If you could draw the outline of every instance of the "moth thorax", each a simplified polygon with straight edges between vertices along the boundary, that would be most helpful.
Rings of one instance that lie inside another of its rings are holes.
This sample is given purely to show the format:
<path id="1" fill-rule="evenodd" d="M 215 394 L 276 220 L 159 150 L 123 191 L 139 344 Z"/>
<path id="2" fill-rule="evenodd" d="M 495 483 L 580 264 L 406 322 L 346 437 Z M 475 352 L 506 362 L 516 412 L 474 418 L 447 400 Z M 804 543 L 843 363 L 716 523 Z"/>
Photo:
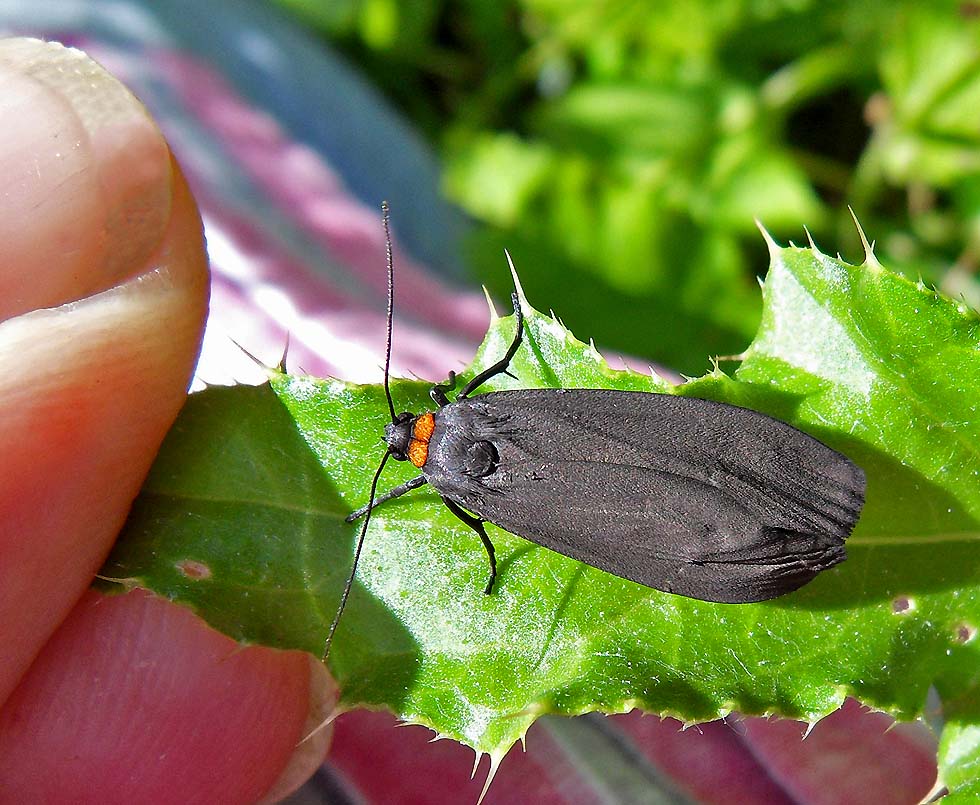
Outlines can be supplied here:
<path id="1" fill-rule="evenodd" d="M 429 442 L 435 428 L 435 421 L 432 413 L 427 412 L 416 417 L 412 423 L 411 436 L 407 451 L 408 458 L 414 466 L 421 469 L 426 463 L 428 452 Z"/>

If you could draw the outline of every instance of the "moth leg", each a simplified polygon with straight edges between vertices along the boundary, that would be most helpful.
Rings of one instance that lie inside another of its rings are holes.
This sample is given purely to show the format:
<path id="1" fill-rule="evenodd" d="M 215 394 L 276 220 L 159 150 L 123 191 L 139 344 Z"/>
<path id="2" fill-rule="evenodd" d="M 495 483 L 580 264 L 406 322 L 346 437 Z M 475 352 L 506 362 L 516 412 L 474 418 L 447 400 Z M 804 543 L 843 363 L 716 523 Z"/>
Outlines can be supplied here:
<path id="1" fill-rule="evenodd" d="M 508 374 L 507 369 L 512 359 L 516 353 L 522 341 L 523 333 L 523 314 L 517 293 L 512 293 L 512 301 L 517 325 L 514 339 L 503 358 L 499 361 L 470 380 L 457 396 L 457 400 L 466 399 L 468 395 L 489 379 L 499 374 L 504 373 Z"/>
<path id="2" fill-rule="evenodd" d="M 455 390 L 457 384 L 456 372 L 449 371 L 447 383 L 434 385 L 430 390 L 430 396 L 433 400 L 440 408 L 446 406 L 450 402 L 446 396 L 446 392 Z"/>
<path id="3" fill-rule="evenodd" d="M 487 552 L 490 564 L 490 576 L 484 591 L 486 595 L 491 594 L 497 573 L 495 553 L 494 547 L 485 530 L 483 525 L 485 521 L 466 512 L 457 504 L 449 498 L 442 497 L 443 502 L 455 516 L 474 530 L 480 538 Z"/>
<path id="4" fill-rule="evenodd" d="M 425 484 L 427 479 L 423 476 L 419 476 L 411 480 L 393 488 L 375 499 L 373 504 L 364 506 L 353 512 L 345 518 L 345 522 L 349 523 L 353 522 L 363 516 L 370 510 L 372 510 L 387 501 L 402 495 Z"/>

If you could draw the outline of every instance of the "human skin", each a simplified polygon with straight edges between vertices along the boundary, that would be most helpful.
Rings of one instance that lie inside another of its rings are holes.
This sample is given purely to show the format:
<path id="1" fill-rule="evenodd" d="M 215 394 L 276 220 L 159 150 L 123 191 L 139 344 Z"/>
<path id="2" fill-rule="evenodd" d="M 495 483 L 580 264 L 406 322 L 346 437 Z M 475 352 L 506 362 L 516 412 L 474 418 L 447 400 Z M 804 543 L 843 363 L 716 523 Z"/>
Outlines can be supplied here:
<path id="1" fill-rule="evenodd" d="M 330 730 L 302 740 L 333 706 L 337 696 L 321 664 L 305 653 L 241 646 L 207 626 L 193 614 L 141 590 L 110 597 L 89 589 L 183 400 L 198 353 L 207 306 L 208 280 L 200 215 L 165 142 L 144 108 L 104 70 L 79 52 L 31 40 L 0 40 L 0 367 L 0 681 L 0 802 L 59 801 L 247 802 L 280 797 L 301 784 L 323 759 Z"/>

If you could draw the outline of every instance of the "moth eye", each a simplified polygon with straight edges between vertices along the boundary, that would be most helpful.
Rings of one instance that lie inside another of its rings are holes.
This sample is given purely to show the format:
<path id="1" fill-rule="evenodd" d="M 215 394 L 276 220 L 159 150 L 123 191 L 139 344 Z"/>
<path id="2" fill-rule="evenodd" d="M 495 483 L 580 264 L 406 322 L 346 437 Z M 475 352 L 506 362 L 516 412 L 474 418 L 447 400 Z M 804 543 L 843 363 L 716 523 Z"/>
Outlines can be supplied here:
<path id="1" fill-rule="evenodd" d="M 477 441 L 468 446 L 465 456 L 463 472 L 471 477 L 484 477 L 492 473 L 498 465 L 499 457 L 496 447 L 490 441 Z"/>

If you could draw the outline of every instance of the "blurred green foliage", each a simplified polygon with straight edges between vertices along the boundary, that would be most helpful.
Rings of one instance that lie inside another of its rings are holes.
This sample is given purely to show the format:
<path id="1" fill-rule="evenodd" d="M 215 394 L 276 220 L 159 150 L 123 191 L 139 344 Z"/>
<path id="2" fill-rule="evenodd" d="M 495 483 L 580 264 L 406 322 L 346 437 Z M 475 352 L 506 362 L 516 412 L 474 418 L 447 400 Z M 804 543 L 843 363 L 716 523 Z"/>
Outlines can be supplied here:
<path id="1" fill-rule="evenodd" d="M 980 296 L 980 3 L 783 0 L 613 0 L 584 4 L 542 0 L 335 0 L 277 0 L 317 28 L 363 70 L 425 133 L 444 160 L 447 192 L 480 223 L 468 247 L 473 272 L 502 299 L 510 288 L 500 249 L 511 249 L 531 303 L 556 309 L 574 331 L 606 347 L 652 358 L 691 375 L 705 371 L 709 354 L 732 354 L 744 349 L 758 325 L 760 306 L 756 278 L 768 264 L 756 217 L 778 240 L 802 240 L 804 225 L 823 248 L 857 261 L 862 253 L 846 206 L 853 206 L 884 263 L 977 305 Z"/>

